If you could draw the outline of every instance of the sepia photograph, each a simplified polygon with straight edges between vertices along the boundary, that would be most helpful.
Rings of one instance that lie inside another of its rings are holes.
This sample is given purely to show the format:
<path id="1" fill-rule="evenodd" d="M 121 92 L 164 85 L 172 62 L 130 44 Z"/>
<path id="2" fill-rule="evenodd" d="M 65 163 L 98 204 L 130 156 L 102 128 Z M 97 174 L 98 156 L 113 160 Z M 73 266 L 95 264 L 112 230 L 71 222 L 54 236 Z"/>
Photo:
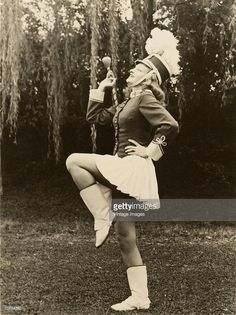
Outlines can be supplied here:
<path id="1" fill-rule="evenodd" d="M 0 0 L 0 52 L 1 56 L 0 89 L 0 187 L 1 246 L 0 250 L 1 286 L 0 315 L 13 315 L 236 315 L 236 0 Z"/>

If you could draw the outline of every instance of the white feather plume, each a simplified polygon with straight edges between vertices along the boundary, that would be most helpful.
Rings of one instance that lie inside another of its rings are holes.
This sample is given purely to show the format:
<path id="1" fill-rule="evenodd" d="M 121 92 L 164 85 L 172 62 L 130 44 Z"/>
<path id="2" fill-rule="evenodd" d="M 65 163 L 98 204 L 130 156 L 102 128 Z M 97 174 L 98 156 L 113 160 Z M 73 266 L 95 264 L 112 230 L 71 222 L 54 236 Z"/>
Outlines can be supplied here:
<path id="1" fill-rule="evenodd" d="M 157 54 L 161 56 L 168 66 L 170 71 L 170 75 L 175 75 L 179 73 L 180 71 L 179 64 L 178 66 L 179 60 L 179 53 L 177 49 L 178 41 L 170 31 L 166 30 L 160 30 L 160 29 L 156 27 L 151 32 L 151 37 L 148 38 L 146 42 L 145 48 L 147 52 L 149 55 L 153 54 Z"/>

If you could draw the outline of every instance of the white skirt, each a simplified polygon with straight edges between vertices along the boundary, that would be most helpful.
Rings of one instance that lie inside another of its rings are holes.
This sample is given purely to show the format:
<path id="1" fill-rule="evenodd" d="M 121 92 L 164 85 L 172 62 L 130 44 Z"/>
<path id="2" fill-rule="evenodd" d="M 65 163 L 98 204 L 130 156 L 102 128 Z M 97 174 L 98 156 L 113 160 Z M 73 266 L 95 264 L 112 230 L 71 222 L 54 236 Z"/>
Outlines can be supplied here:
<path id="1" fill-rule="evenodd" d="M 98 169 L 105 178 L 112 184 L 116 186 L 118 190 L 135 198 L 139 200 L 151 200 L 156 202 L 154 203 L 159 203 L 158 185 L 156 177 L 155 169 L 151 158 L 144 158 L 134 155 L 126 156 L 121 158 L 116 155 L 115 156 L 109 155 L 103 155 L 93 154 Z"/>

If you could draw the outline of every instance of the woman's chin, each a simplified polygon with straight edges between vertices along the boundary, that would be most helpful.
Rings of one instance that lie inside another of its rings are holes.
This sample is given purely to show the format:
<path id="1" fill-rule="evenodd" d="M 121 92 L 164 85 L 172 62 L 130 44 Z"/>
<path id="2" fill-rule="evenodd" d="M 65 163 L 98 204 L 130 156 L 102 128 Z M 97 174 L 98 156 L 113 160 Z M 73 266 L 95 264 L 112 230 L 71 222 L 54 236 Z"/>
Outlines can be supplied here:
<path id="1" fill-rule="evenodd" d="M 133 82 L 131 82 L 133 81 L 129 79 L 131 78 L 127 78 L 126 80 L 127 86 L 131 86 Z"/>

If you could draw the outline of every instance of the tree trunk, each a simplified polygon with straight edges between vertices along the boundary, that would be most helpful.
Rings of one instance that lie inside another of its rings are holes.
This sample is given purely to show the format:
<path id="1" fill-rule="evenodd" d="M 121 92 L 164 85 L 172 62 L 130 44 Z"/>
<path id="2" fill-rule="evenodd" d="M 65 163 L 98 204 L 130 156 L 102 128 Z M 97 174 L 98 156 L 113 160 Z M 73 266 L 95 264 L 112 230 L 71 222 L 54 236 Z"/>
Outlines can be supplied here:
<path id="1" fill-rule="evenodd" d="M 100 36 L 99 31 L 100 19 L 101 5 L 101 1 L 99 0 L 91 0 L 90 7 L 90 17 L 91 39 L 91 54 L 90 63 L 91 67 L 90 74 L 90 84 L 92 89 L 97 88 L 97 61 L 98 57 L 99 41 Z M 96 128 L 94 124 L 91 126 L 92 152 L 96 152 L 97 148 L 96 143 Z"/>
<path id="2" fill-rule="evenodd" d="M 130 58 L 131 64 L 135 62 L 133 61 L 138 58 L 144 58 L 146 54 L 145 47 L 145 43 L 147 38 L 149 34 L 150 28 L 153 24 L 152 23 L 152 15 L 154 8 L 154 2 L 150 0 L 131 0 L 131 4 L 133 12 L 133 19 L 131 23 L 131 28 L 130 53 Z"/>
<path id="3" fill-rule="evenodd" d="M 110 48 L 112 64 L 112 69 L 115 76 L 116 78 L 117 74 L 118 54 L 119 34 L 118 14 L 117 1 L 115 0 L 110 0 L 109 3 L 109 9 L 108 7 L 109 13 L 109 17 L 108 22 L 109 26 L 110 44 Z"/>
<path id="4" fill-rule="evenodd" d="M 2 176 L 2 143 L 0 143 L 0 205 L 1 203 L 1 196 L 3 195 L 3 191 Z"/>

